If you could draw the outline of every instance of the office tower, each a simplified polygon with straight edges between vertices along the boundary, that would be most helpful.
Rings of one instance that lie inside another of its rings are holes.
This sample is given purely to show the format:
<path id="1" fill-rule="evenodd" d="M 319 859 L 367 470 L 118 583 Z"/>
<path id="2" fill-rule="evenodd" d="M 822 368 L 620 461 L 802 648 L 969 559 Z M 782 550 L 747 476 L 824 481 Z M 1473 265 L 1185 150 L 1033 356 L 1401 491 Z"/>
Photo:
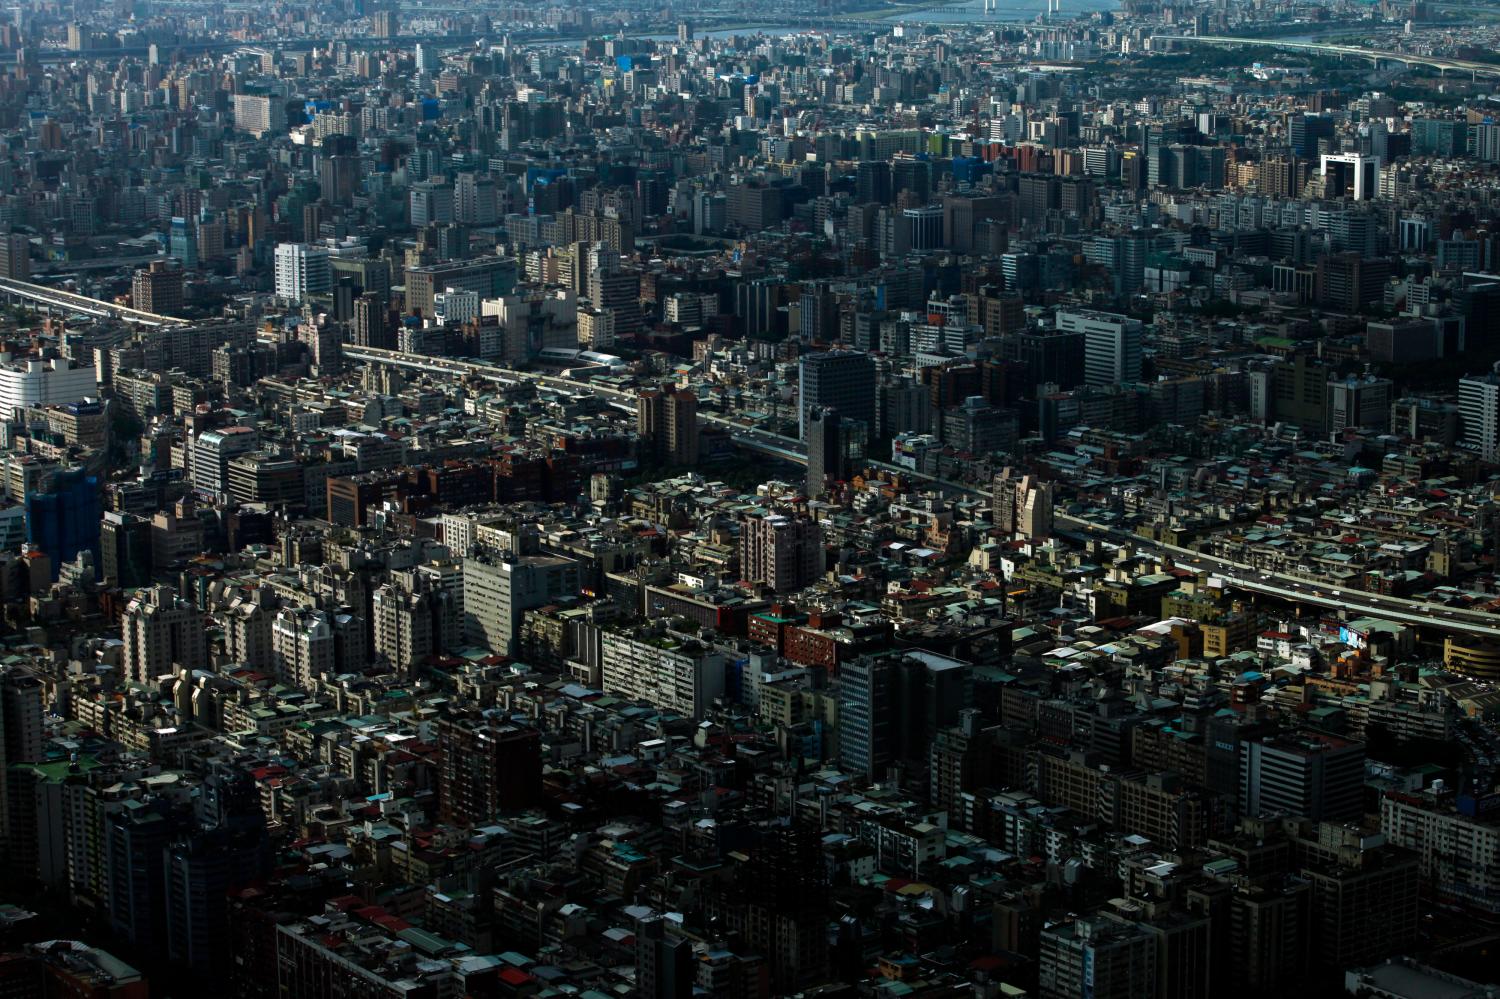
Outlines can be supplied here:
<path id="1" fill-rule="evenodd" d="M 1394 395 L 1394 384 L 1388 379 L 1369 376 L 1363 377 L 1350 376 L 1342 379 L 1333 379 L 1328 382 L 1326 407 L 1328 431 L 1337 434 L 1347 429 L 1356 429 L 1382 433 L 1389 429 Z"/>
<path id="2" fill-rule="evenodd" d="M 122 622 L 124 680 L 137 683 L 149 683 L 158 676 L 183 670 L 203 669 L 208 666 L 206 638 L 202 614 L 194 605 L 179 597 L 171 586 L 155 585 L 141 591 L 127 605 Z"/>
<path id="3" fill-rule="evenodd" d="M 810 411 L 807 438 L 808 458 L 806 488 L 808 498 L 814 499 L 822 495 L 832 482 L 842 481 L 846 477 L 844 443 L 839 413 L 832 408 L 818 407 Z"/>
<path id="4" fill-rule="evenodd" d="M 171 843 L 187 830 L 189 821 L 184 811 L 170 803 L 164 796 L 155 796 L 106 813 L 102 833 L 105 864 L 105 914 L 114 933 L 141 953 L 156 953 L 165 948 L 167 900 L 166 860 Z"/>
<path id="5" fill-rule="evenodd" d="M 7 232 L 0 236 L 0 278 L 5 278 L 22 281 L 29 281 L 31 276 L 29 255 L 30 239 L 24 234 Z"/>
<path id="6" fill-rule="evenodd" d="M 1117 385 L 1140 382 L 1142 361 L 1142 325 L 1140 321 L 1119 315 L 1085 310 L 1059 310 L 1056 315 L 1056 329 L 1066 333 L 1082 333 L 1084 337 L 1084 382 L 1089 385 Z"/>
<path id="7" fill-rule="evenodd" d="M 896 764 L 921 767 L 930 759 L 932 743 L 942 731 L 958 724 L 972 697 L 964 663 L 938 656 L 906 656 L 899 653 L 883 653 L 859 657 L 839 665 L 836 695 L 839 709 L 838 750 L 841 767 L 875 780 L 884 778 L 887 767 Z"/>
<path id="8" fill-rule="evenodd" d="M 286 128 L 286 110 L 279 98 L 269 95 L 247 94 L 235 94 L 234 99 L 234 124 L 236 129 L 248 132 L 260 139 L 272 131 L 280 131 Z"/>
<path id="9" fill-rule="evenodd" d="M 100 531 L 101 576 L 105 586 L 131 589 L 149 584 L 151 573 L 151 531 L 149 521 L 133 514 L 107 510 L 103 515 Z"/>
<path id="10" fill-rule="evenodd" d="M 1380 157 L 1355 154 L 1326 154 L 1321 156 L 1321 171 L 1324 177 L 1325 195 L 1330 198 L 1351 198 L 1358 201 L 1376 198 L 1379 194 Z"/>
<path id="11" fill-rule="evenodd" d="M 134 273 L 132 283 L 132 306 L 139 310 L 160 315 L 174 316 L 181 312 L 183 299 L 183 274 L 181 268 L 172 266 L 168 261 L 152 261 L 148 268 L 138 270 Z"/>
<path id="12" fill-rule="evenodd" d="M 30 816 L 25 802 L 17 799 L 24 786 L 11 769 L 24 763 L 43 760 L 45 730 L 43 726 L 44 689 L 40 679 L 27 670 L 12 666 L 0 674 L 0 844 L 10 853 L 17 839 L 34 838 L 34 831 L 11 827 L 13 823 L 20 827 Z"/>
<path id="13" fill-rule="evenodd" d="M 416 584 L 417 576 L 407 573 L 394 574 L 392 581 L 378 588 L 373 596 L 372 613 L 374 624 L 375 654 L 385 657 L 397 670 L 407 673 L 437 651 L 434 630 L 435 607 L 432 595 Z"/>
<path id="14" fill-rule="evenodd" d="M 922 207 L 904 209 L 902 215 L 907 231 L 910 249 L 919 252 L 927 252 L 940 248 L 943 244 L 943 210 L 940 206 L 930 205 Z"/>
<path id="15" fill-rule="evenodd" d="M 464 824 L 488 824 L 501 814 L 518 812 L 539 804 L 542 798 L 542 765 L 540 732 L 532 728 L 478 718 L 461 716 L 441 719 L 438 724 L 440 814 L 443 821 Z"/>
<path id="16" fill-rule="evenodd" d="M 170 224 L 169 241 L 170 255 L 175 258 L 184 270 L 193 270 L 198 267 L 199 257 L 197 224 L 196 219 L 181 217 L 173 217 Z"/>
<path id="17" fill-rule="evenodd" d="M 1476 451 L 1484 461 L 1500 461 L 1500 372 L 1479 376 L 1468 376 L 1459 380 L 1459 413 L 1464 445 Z"/>
<path id="18" fill-rule="evenodd" d="M 512 258 L 489 256 L 407 268 L 405 272 L 406 294 L 405 303 L 407 312 L 429 318 L 434 317 L 435 295 L 450 288 L 475 292 L 484 300 L 509 295 L 517 284 L 518 268 L 517 261 Z"/>
<path id="19" fill-rule="evenodd" d="M 890 204 L 892 193 L 891 164 L 887 161 L 878 161 L 861 160 L 856 167 L 856 192 L 855 203 L 860 204 L 870 203 L 883 204 Z"/>
<path id="20" fill-rule="evenodd" d="M 442 181 L 426 180 L 412 185 L 409 194 L 410 222 L 414 228 L 421 228 L 428 225 L 455 222 L 455 192 L 453 187 Z"/>
<path id="21" fill-rule="evenodd" d="M 463 572 L 465 635 L 467 640 L 502 655 L 515 655 L 518 628 L 524 611 L 541 606 L 556 598 L 574 596 L 579 592 L 580 579 L 578 563 L 560 557 L 504 553 L 499 555 L 480 554 L 463 559 Z"/>
<path id="22" fill-rule="evenodd" d="M 233 459 L 257 451 L 260 447 L 259 433 L 252 427 L 232 426 L 200 433 L 195 439 L 191 452 L 191 479 L 195 492 L 208 499 L 218 502 L 229 499 L 229 464 Z"/>
<path id="23" fill-rule="evenodd" d="M 499 219 L 499 204 L 497 187 L 493 178 L 470 172 L 464 172 L 457 175 L 454 191 L 454 218 L 456 222 L 467 225 L 487 226 L 494 225 Z"/>
<path id="24" fill-rule="evenodd" d="M 1391 261 L 1367 256 L 1362 252 L 1351 251 L 1329 254 L 1318 258 L 1314 278 L 1314 292 L 1317 302 L 1326 307 L 1347 312 L 1356 312 L 1368 305 L 1382 300 L 1385 286 L 1391 275 Z"/>
<path id="25" fill-rule="evenodd" d="M 887 767 L 895 758 L 895 740 L 892 731 L 895 726 L 896 666 L 890 656 L 862 656 L 839 666 L 837 695 L 839 720 L 837 731 L 839 765 L 844 771 L 861 775 L 871 780 L 883 779 Z"/>
<path id="26" fill-rule="evenodd" d="M 271 628 L 272 651 L 271 656 L 272 667 L 280 681 L 304 690 L 313 688 L 321 678 L 334 672 L 337 666 L 335 637 L 330 619 L 325 612 L 303 607 L 286 607 L 277 613 Z"/>
<path id="27" fill-rule="evenodd" d="M 786 593 L 801 590 L 821 578 L 824 570 L 824 553 L 821 527 L 817 523 L 803 518 L 776 512 L 748 514 L 741 521 L 739 542 L 740 576 L 747 581 L 764 584 L 774 593 Z"/>
<path id="28" fill-rule="evenodd" d="M 1241 814 L 1253 817 L 1278 813 L 1319 821 L 1343 821 L 1358 818 L 1362 811 L 1365 753 L 1363 744 L 1324 735 L 1281 735 L 1241 745 L 1239 802 Z"/>
<path id="29" fill-rule="evenodd" d="M 1007 334 L 1001 341 L 1004 359 L 1026 364 L 1028 381 L 1034 384 L 1053 384 L 1064 391 L 1083 383 L 1086 336 L 1081 332 L 1069 332 L 1046 330 L 1018 330 Z"/>
<path id="30" fill-rule="evenodd" d="M 799 436 L 806 440 L 809 412 L 814 406 L 836 409 L 845 423 L 857 421 L 863 424 L 867 431 L 875 428 L 876 384 L 876 364 L 867 353 L 845 350 L 836 350 L 803 356 L 799 363 Z"/>
<path id="31" fill-rule="evenodd" d="M 231 892 L 262 881 L 270 872 L 272 856 L 258 797 L 259 788 L 247 774 L 218 767 L 206 777 L 197 794 L 194 829 L 173 839 L 163 860 L 166 955 L 176 966 L 190 969 L 199 976 L 220 973 L 230 958 L 229 900 Z"/>
<path id="32" fill-rule="evenodd" d="M 1287 125 L 1288 139 L 1294 153 L 1298 158 L 1309 159 L 1320 155 L 1319 140 L 1333 139 L 1335 123 L 1332 118 L 1319 116 L 1295 115 L 1289 117 Z"/>
<path id="33" fill-rule="evenodd" d="M 324 154 L 319 164 L 319 180 L 321 197 L 331 205 L 340 206 L 350 206 L 361 187 L 360 162 L 359 156 L 344 153 Z"/>
<path id="34" fill-rule="evenodd" d="M 693 993 L 694 967 L 692 944 L 688 939 L 667 933 L 665 920 L 660 915 L 652 915 L 640 921 L 636 933 L 636 994 L 643 999 L 689 999 Z"/>
<path id="35" fill-rule="evenodd" d="M 81 467 L 53 471 L 44 476 L 37 489 L 26 494 L 25 503 L 27 541 L 50 557 L 53 579 L 57 578 L 61 566 L 76 559 L 80 552 L 97 551 L 100 535 L 101 485 L 98 477 Z"/>
<path id="36" fill-rule="evenodd" d="M 1138 925 L 1103 917 L 1094 919 L 1078 919 L 1042 931 L 1039 967 L 1039 991 L 1042 999 L 1136 999 L 1157 994 L 1157 942 Z"/>
<path id="37" fill-rule="evenodd" d="M 328 249 L 305 243 L 282 243 L 277 246 L 275 252 L 275 290 L 277 296 L 290 302 L 301 303 L 313 295 L 324 294 L 330 290 L 332 281 Z"/>

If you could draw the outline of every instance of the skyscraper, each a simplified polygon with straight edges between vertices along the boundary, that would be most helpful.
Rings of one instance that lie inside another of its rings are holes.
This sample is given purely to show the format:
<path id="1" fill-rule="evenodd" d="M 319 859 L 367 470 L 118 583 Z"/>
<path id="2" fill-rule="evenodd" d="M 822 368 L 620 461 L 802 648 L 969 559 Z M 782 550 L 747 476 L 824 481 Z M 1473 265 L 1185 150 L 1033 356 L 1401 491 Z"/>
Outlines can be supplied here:
<path id="1" fill-rule="evenodd" d="M 1122 315 L 1084 310 L 1059 310 L 1056 315 L 1056 329 L 1065 332 L 1080 332 L 1084 334 L 1084 365 L 1085 383 L 1091 385 L 1115 385 L 1139 382 L 1142 369 L 1142 322 Z"/>
<path id="2" fill-rule="evenodd" d="M 116 586 L 127 589 L 143 586 L 150 582 L 151 566 L 151 525 L 147 519 L 129 513 L 106 510 L 102 519 L 99 544 L 102 580 L 106 586 Z"/>
<path id="3" fill-rule="evenodd" d="M 1474 449 L 1486 461 L 1500 460 L 1500 373 L 1491 373 L 1481 376 L 1463 377 L 1459 383 L 1459 408 L 1464 445 Z"/>
<path id="4" fill-rule="evenodd" d="M 808 458 L 806 488 L 808 498 L 817 498 L 825 492 L 830 483 L 843 480 L 847 473 L 845 467 L 844 443 L 839 412 L 831 408 L 820 407 L 810 410 L 807 437 Z"/>
<path id="5" fill-rule="evenodd" d="M 867 429 L 875 427 L 876 385 L 877 370 L 873 358 L 861 351 L 835 350 L 803 356 L 799 365 L 799 436 L 806 440 L 808 427 L 808 413 L 814 407 L 829 407 L 837 410 L 842 421 L 861 421 Z"/>
<path id="6" fill-rule="evenodd" d="M 325 248 L 304 243 L 282 243 L 277 246 L 275 252 L 275 288 L 277 296 L 290 302 L 301 303 L 311 296 L 328 292 L 331 287 L 331 270 L 328 252 Z"/>

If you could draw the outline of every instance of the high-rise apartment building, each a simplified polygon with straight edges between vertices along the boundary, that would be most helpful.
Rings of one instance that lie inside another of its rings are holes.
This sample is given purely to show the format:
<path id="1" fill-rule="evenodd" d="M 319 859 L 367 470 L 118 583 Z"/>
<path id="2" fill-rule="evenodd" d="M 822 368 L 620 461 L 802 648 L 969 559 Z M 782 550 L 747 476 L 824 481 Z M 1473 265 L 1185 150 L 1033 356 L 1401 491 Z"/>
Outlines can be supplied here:
<path id="1" fill-rule="evenodd" d="M 1141 927 L 1133 923 L 1103 917 L 1096 919 L 1077 919 L 1042 931 L 1039 967 L 1039 992 L 1042 999 L 1129 999 L 1157 995 L 1157 941 Z"/>
<path id="2" fill-rule="evenodd" d="M 272 626 L 272 665 L 279 679 L 283 682 L 301 689 L 310 689 L 320 677 L 334 673 L 336 666 L 336 643 L 332 625 L 326 612 L 304 607 L 287 607 L 278 612 Z"/>
<path id="3" fill-rule="evenodd" d="M 23 233 L 9 233 L 0 234 L 0 277 L 28 282 L 31 276 L 30 265 L 30 238 Z"/>
<path id="4" fill-rule="evenodd" d="M 443 821 L 464 824 L 486 824 L 503 814 L 521 811 L 540 802 L 542 791 L 541 739 L 538 730 L 509 723 L 497 723 L 483 718 L 461 717 L 443 718 L 438 724 L 440 813 Z"/>
<path id="5" fill-rule="evenodd" d="M 132 304 L 135 309 L 160 315 L 175 316 L 181 311 L 183 299 L 183 271 L 166 261 L 151 261 L 148 268 L 137 270 L 132 278 Z"/>
<path id="6" fill-rule="evenodd" d="M 124 677 L 134 683 L 148 683 L 158 676 L 178 670 L 204 669 L 208 666 L 206 636 L 201 612 L 192 604 L 178 596 L 172 586 L 156 585 L 143 590 L 126 606 L 122 623 Z"/>
<path id="7" fill-rule="evenodd" d="M 811 520 L 780 512 L 766 512 L 747 515 L 741 520 L 739 541 L 740 575 L 744 580 L 765 584 L 772 592 L 783 593 L 792 592 L 809 586 L 823 574 L 824 556 L 821 526 Z"/>
<path id="8" fill-rule="evenodd" d="M 1459 380 L 1459 410 L 1462 439 L 1466 446 L 1473 449 L 1486 461 L 1500 461 L 1500 373 L 1491 373 L 1486 375 L 1465 377 Z"/>
<path id="9" fill-rule="evenodd" d="M 696 396 L 689 391 L 670 389 L 644 389 L 637 396 L 637 430 L 643 458 L 649 458 L 658 463 L 679 466 L 692 466 L 698 461 L 699 439 Z"/>

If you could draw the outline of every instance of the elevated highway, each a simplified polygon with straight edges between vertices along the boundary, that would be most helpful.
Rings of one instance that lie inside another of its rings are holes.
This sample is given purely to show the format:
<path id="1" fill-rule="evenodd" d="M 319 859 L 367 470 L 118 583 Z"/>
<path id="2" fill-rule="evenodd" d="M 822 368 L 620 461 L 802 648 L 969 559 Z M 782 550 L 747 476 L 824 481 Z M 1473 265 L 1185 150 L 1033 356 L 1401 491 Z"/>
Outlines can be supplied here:
<path id="1" fill-rule="evenodd" d="M 11 301 L 24 301 L 66 314 L 90 316 L 96 318 L 112 318 L 140 325 L 155 327 L 186 324 L 190 320 L 147 312 L 55 288 L 9 278 L 0 278 L 0 296 Z"/>
<path id="2" fill-rule="evenodd" d="M 1151 40 L 1154 51 L 1157 43 L 1209 45 L 1220 47 L 1266 47 L 1289 51 L 1367 59 L 1377 66 L 1383 63 L 1398 63 L 1408 66 L 1420 66 L 1437 69 L 1445 73 L 1449 71 L 1468 73 L 1472 76 L 1500 77 L 1500 64 L 1367 48 L 1333 43 L 1288 39 L 1221 36 L 1154 35 Z"/>

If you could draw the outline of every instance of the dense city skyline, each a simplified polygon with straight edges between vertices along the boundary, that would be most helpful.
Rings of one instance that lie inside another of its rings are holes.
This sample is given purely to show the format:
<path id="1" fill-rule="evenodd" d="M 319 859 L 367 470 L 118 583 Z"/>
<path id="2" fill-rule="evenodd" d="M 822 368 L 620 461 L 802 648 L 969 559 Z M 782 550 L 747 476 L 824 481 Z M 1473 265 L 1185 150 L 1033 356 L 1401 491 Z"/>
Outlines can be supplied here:
<path id="1" fill-rule="evenodd" d="M 270 999 L 933 997 L 1075 999 L 1489 996 L 1500 904 L 1500 7 L 1487 0 L 1097 0 L 500 5 L 343 0 L 309 6 L 175 0 L 20 0 L 0 16 L 0 996 Z"/>

